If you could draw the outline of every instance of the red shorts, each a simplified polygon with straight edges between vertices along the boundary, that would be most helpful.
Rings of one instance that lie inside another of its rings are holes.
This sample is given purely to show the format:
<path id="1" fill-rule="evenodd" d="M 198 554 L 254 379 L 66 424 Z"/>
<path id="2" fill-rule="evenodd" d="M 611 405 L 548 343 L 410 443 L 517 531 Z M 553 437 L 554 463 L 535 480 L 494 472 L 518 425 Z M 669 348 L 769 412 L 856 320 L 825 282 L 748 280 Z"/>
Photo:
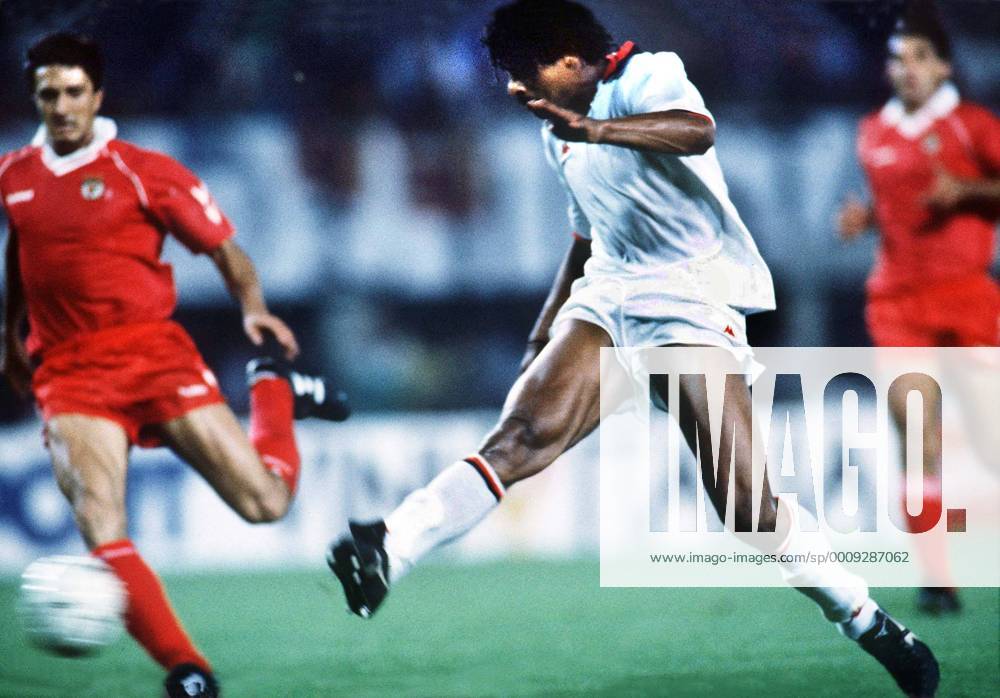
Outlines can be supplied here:
<path id="1" fill-rule="evenodd" d="M 208 368 L 187 332 L 173 321 L 160 321 L 110 328 L 87 334 L 60 344 L 46 352 L 33 377 L 33 391 L 46 421 L 59 414 L 74 413 L 107 418 L 123 426 L 131 443 L 151 448 L 161 443 L 154 427 L 203 406 L 224 402 L 215 377 Z"/>
<path id="2" fill-rule="evenodd" d="M 866 322 L 873 342 L 877 347 L 950 346 L 964 347 L 981 346 L 1000 346 L 1000 288 L 992 278 L 983 276 L 945 282 L 901 293 L 873 295 L 869 297 L 866 310 Z"/>

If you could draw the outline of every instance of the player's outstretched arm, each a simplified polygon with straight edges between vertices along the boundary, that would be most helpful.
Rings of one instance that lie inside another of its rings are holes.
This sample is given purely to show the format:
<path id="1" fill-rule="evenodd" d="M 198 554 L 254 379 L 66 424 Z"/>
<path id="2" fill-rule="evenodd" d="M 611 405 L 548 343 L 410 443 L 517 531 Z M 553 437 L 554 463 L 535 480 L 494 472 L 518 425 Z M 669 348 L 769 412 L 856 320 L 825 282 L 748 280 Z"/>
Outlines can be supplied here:
<path id="1" fill-rule="evenodd" d="M 569 297 L 572 283 L 583 274 L 584 265 L 591 255 L 591 240 L 576 237 L 565 257 L 558 271 L 549 294 L 544 304 L 541 312 L 529 336 L 528 345 L 520 366 L 520 372 L 523 373 L 547 344 L 550 328 L 559 310 Z"/>
<path id="2" fill-rule="evenodd" d="M 21 333 L 21 328 L 26 318 L 26 307 L 19 267 L 16 231 L 11 227 L 6 248 L 5 261 L 5 295 L 3 329 L 3 344 L 0 353 L 0 370 L 6 377 L 16 392 L 23 396 L 27 395 L 31 384 L 31 372 L 29 360 Z"/>
<path id="3" fill-rule="evenodd" d="M 281 319 L 271 314 L 268 310 L 254 265 L 247 254 L 234 241 L 230 239 L 225 241 L 211 253 L 211 257 L 222 275 L 231 294 L 239 303 L 243 314 L 244 330 L 251 341 L 256 345 L 261 345 L 264 340 L 263 331 L 270 331 L 284 349 L 289 360 L 293 359 L 300 353 L 295 335 Z"/>
<path id="4" fill-rule="evenodd" d="M 611 119 L 593 119 L 556 105 L 544 99 L 528 101 L 527 106 L 538 116 L 548 120 L 554 135 L 563 140 L 611 145 L 668 154 L 683 155 L 701 155 L 714 146 L 715 126 L 708 117 L 684 110 L 672 110 L 632 115 Z"/>
<path id="5" fill-rule="evenodd" d="M 991 206 L 1000 206 L 1000 179 L 969 179 L 956 177 L 939 166 L 936 172 L 934 184 L 925 199 L 928 206 L 942 212 L 948 212 L 964 204 L 977 204 Z"/>

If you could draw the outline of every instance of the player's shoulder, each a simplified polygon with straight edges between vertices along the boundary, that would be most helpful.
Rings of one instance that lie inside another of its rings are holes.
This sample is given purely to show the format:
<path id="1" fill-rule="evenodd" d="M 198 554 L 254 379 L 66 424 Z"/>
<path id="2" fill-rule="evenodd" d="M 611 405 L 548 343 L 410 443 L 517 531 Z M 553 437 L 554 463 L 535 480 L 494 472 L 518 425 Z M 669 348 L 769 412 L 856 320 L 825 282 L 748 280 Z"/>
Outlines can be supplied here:
<path id="1" fill-rule="evenodd" d="M 872 110 L 862 116 L 858 123 L 858 137 L 863 138 L 873 136 L 882 132 L 888 128 L 883 119 L 883 114 L 885 106 Z"/>
<path id="2" fill-rule="evenodd" d="M 13 173 L 22 168 L 27 167 L 33 156 L 40 152 L 40 147 L 36 145 L 28 145 L 16 150 L 8 152 L 0 156 L 0 179 L 9 173 Z"/>
<path id="3" fill-rule="evenodd" d="M 659 77 L 674 76 L 682 78 L 687 77 L 683 62 L 677 53 L 666 51 L 658 52 L 639 52 L 629 57 L 621 74 L 620 82 L 623 86 L 638 81 L 644 80 L 650 76 L 655 75 Z"/>
<path id="4" fill-rule="evenodd" d="M 132 142 L 117 138 L 112 140 L 108 144 L 108 149 L 126 161 L 140 165 L 148 164 L 153 165 L 158 165 L 167 164 L 175 161 L 168 155 L 159 151 L 142 147 Z"/>
<path id="5" fill-rule="evenodd" d="M 619 69 L 605 84 L 607 90 L 606 95 L 612 116 L 632 113 L 650 99 L 661 100 L 670 96 L 676 97 L 687 92 L 687 77 L 682 61 L 676 53 L 664 51 L 655 53 L 649 52 L 640 52 L 629 56 L 623 68 Z"/>
<path id="6" fill-rule="evenodd" d="M 856 150 L 863 163 L 872 151 L 883 145 L 890 130 L 883 117 L 883 113 L 886 107 L 882 106 L 869 112 L 862 116 L 857 125 L 856 138 Z"/>
<path id="7" fill-rule="evenodd" d="M 996 113 L 987 107 L 978 103 L 966 100 L 962 100 L 955 108 L 954 114 L 965 123 L 974 124 L 991 124 L 998 122 L 998 117 Z"/>
<path id="8" fill-rule="evenodd" d="M 170 178 L 182 177 L 186 179 L 191 176 L 189 170 L 173 157 L 163 152 L 143 147 L 128 141 L 120 139 L 114 139 L 108 143 L 108 149 L 119 157 L 124 165 L 142 177 L 152 176 Z"/>
<path id="9" fill-rule="evenodd" d="M 859 127 L 867 129 L 876 128 L 882 126 L 882 116 L 886 107 L 883 106 L 869 111 L 862 116 L 859 122 Z"/>

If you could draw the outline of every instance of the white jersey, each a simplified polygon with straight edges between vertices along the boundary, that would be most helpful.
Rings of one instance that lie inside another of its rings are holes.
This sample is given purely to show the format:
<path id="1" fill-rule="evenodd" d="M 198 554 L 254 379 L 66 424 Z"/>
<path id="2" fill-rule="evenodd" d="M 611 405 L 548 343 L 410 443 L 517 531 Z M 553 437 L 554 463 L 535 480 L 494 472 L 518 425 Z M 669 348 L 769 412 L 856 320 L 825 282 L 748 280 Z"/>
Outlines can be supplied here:
<path id="1" fill-rule="evenodd" d="M 729 306 L 744 314 L 775 308 L 771 275 L 751 236 L 729 198 L 728 191 L 714 148 L 701 155 L 682 156 L 656 153 L 617 146 L 563 141 L 554 136 L 546 123 L 543 132 L 546 154 L 568 192 L 570 221 L 578 235 L 592 239 L 592 256 L 585 267 L 585 277 L 624 277 L 658 286 L 665 295 Z M 681 59 L 672 52 L 633 54 L 616 73 L 599 83 L 588 116 L 597 120 L 661 111 L 684 110 L 712 118 L 695 86 L 688 80 Z"/>

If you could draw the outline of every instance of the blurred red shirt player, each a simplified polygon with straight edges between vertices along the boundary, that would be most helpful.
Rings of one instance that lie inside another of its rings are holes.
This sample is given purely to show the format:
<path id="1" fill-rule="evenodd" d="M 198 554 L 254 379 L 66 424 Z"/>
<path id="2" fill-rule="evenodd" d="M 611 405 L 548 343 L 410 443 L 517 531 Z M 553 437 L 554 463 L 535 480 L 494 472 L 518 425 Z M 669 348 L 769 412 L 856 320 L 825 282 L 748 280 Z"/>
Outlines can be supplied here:
<path id="1" fill-rule="evenodd" d="M 870 206 L 852 198 L 843 205 L 837 222 L 842 238 L 851 240 L 873 226 L 879 231 L 881 244 L 876 263 L 867 283 L 866 323 L 873 342 L 877 347 L 916 346 L 1000 346 L 1000 288 L 991 276 L 997 220 L 1000 215 L 1000 120 L 987 109 L 962 99 L 951 81 L 950 44 L 937 18 L 925 8 L 904 18 L 890 39 L 886 73 L 895 95 L 884 107 L 861 120 L 858 136 L 858 155 L 873 194 Z M 907 518 L 914 540 L 928 586 L 920 591 L 917 604 L 929 613 L 956 612 L 960 607 L 951 579 L 944 533 L 936 523 L 941 515 L 941 481 L 938 477 L 926 480 L 922 513 Z M 941 461 L 940 435 L 925 430 L 923 455 L 925 467 L 939 474 Z M 898 427 L 906 425 L 905 397 L 890 403 L 890 410 Z M 927 417 L 941 407 L 928 397 L 924 404 L 925 424 L 937 423 Z"/>
<path id="2" fill-rule="evenodd" d="M 236 512 L 250 522 L 273 521 L 285 515 L 295 491 L 300 463 L 292 425 L 293 416 L 346 417 L 346 406 L 317 379 L 292 372 L 286 362 L 299 353 L 295 337 L 286 325 L 267 310 L 252 262 L 233 240 L 234 229 L 197 176 L 171 158 L 117 139 L 114 121 L 96 116 L 102 101 L 103 62 L 97 44 L 73 34 L 53 34 L 30 47 L 24 69 L 42 124 L 32 145 L 0 158 L 0 200 L 9 220 L 2 371 L 19 394 L 31 389 L 45 419 L 46 440 L 58 484 L 71 504 L 80 533 L 91 552 L 106 562 L 124 582 L 129 594 L 126 625 L 138 642 L 167 670 L 167 696 L 215 696 L 217 688 L 208 662 L 193 646 L 171 610 L 160 583 L 127 538 L 125 496 L 128 455 L 131 445 L 166 445 L 195 468 Z M 177 299 L 170 266 L 159 260 L 166 234 L 173 235 L 193 252 L 209 255 L 242 309 L 245 333 L 258 346 L 271 334 L 277 344 L 248 366 L 251 401 L 250 435 L 244 433 L 186 331 L 170 319 Z M 25 318 L 30 326 L 26 341 L 22 335 Z"/>
<path id="3" fill-rule="evenodd" d="M 840 211 L 839 226 L 842 237 L 850 239 L 875 225 L 882 241 L 877 260 L 868 282 L 867 325 L 875 346 L 997 346 L 1000 342 L 1000 289 L 990 273 L 994 253 L 995 231 L 1000 211 L 1000 121 L 991 111 L 962 99 L 951 81 L 950 53 L 941 39 L 916 33 L 898 33 L 891 37 L 887 73 L 896 95 L 883 108 L 862 120 L 858 136 L 858 155 L 869 182 L 873 200 L 871 206 L 849 200 Z"/>

